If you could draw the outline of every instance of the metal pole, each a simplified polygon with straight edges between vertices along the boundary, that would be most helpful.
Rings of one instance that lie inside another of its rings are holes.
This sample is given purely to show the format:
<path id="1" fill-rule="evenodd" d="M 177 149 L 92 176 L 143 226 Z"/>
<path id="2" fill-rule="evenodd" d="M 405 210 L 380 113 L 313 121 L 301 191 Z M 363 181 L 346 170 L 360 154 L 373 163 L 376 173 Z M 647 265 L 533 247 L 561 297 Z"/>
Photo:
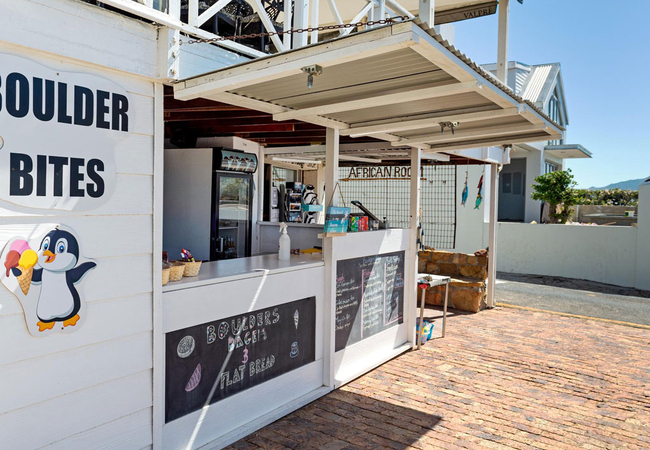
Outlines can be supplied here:
<path id="1" fill-rule="evenodd" d="M 508 39 L 509 17 L 509 0 L 499 0 L 498 27 L 498 44 L 497 67 L 497 78 L 503 83 L 507 85 L 507 75 L 508 53 Z"/>
<path id="2" fill-rule="evenodd" d="M 420 304 L 420 311 L 418 328 L 417 333 L 417 348 L 419 351 L 421 344 L 423 337 L 423 326 L 425 299 L 426 293 L 426 289 L 422 289 Z M 417 285 L 416 288 L 417 290 Z"/>
<path id="3" fill-rule="evenodd" d="M 418 148 L 412 148 L 411 153 L 410 208 L 409 235 L 410 239 L 409 250 L 409 262 L 408 277 L 406 281 L 407 305 L 405 308 L 405 314 L 407 314 L 407 325 L 409 341 L 414 348 L 416 343 L 415 323 L 416 319 L 418 295 L 417 291 L 418 257 L 419 257 L 417 244 L 420 206 L 420 184 L 421 180 L 420 171 L 422 150 Z"/>
<path id="4" fill-rule="evenodd" d="M 494 297 L 496 280 L 497 264 L 497 229 L 498 193 L 499 184 L 498 173 L 498 164 L 491 164 L 490 188 L 489 217 L 489 244 L 488 267 L 487 302 L 487 307 L 492 309 L 495 305 L 495 301 Z"/>
<path id="5" fill-rule="evenodd" d="M 335 388 L 335 375 L 334 371 L 335 351 L 336 298 L 336 259 L 334 237 L 323 237 L 323 255 L 325 266 L 325 296 L 323 308 L 324 314 L 324 337 L 323 385 Z M 325 195 L 323 203 L 326 209 L 331 198 L 331 206 L 338 206 L 338 198 L 334 193 L 335 187 L 338 182 L 339 150 L 339 129 L 326 128 Z"/>
<path id="6" fill-rule="evenodd" d="M 434 16 L 435 0 L 419 0 L 419 18 L 424 24 L 430 28 L 434 28 Z"/>

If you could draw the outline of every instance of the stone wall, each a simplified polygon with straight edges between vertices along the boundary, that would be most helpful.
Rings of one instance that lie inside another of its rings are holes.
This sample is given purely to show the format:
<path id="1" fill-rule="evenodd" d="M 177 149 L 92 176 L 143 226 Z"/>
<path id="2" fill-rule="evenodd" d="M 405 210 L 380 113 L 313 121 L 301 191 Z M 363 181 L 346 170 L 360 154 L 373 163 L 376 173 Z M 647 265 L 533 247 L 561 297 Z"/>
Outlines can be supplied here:
<path id="1" fill-rule="evenodd" d="M 418 272 L 425 273 L 451 276 L 449 291 L 449 306 L 462 311 L 477 312 L 485 308 L 487 270 L 488 258 L 466 254 L 432 250 L 420 252 Z M 432 305 L 442 305 L 444 301 L 444 286 L 438 286 L 427 289 L 425 303 Z"/>

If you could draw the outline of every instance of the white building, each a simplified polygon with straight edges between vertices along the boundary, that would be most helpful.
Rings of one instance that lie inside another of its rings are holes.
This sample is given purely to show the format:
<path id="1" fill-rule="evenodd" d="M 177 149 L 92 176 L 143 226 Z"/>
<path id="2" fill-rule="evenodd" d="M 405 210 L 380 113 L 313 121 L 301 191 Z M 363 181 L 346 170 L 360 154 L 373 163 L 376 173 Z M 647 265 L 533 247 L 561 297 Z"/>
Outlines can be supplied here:
<path id="1" fill-rule="evenodd" d="M 565 129 L 561 139 L 513 145 L 510 164 L 504 166 L 500 174 L 498 221 L 528 222 L 540 220 L 540 202 L 530 198 L 535 177 L 546 173 L 565 169 L 566 159 L 591 158 L 591 153 L 579 144 L 566 144 L 567 128 L 569 124 L 568 108 L 563 83 L 560 63 L 529 65 L 511 60 L 508 65 L 508 85 L 515 93 L 545 112 L 547 116 Z M 496 64 L 482 66 L 496 75 Z"/>

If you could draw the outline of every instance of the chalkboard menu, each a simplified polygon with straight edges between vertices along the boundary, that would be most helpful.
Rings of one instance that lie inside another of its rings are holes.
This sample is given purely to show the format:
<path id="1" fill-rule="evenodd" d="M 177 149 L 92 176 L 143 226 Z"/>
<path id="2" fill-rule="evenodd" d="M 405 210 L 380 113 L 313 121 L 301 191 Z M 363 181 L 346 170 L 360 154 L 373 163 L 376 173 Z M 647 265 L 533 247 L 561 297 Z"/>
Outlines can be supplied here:
<path id="1" fill-rule="evenodd" d="M 165 422 L 169 422 L 230 396 L 312 362 L 315 361 L 315 296 L 304 299 L 167 333 L 166 340 Z"/>
<path id="2" fill-rule="evenodd" d="M 336 293 L 336 351 L 397 325 L 403 323 L 404 297 L 404 251 L 393 253 L 338 261 L 337 266 Z"/>

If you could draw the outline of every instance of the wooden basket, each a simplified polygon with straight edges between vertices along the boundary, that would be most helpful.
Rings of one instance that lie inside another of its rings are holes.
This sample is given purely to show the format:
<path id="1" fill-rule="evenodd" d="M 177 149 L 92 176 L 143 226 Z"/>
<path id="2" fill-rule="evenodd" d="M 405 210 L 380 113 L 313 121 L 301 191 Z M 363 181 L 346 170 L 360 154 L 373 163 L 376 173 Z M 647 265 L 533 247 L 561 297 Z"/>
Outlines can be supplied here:
<path id="1" fill-rule="evenodd" d="M 180 281 L 183 276 L 183 274 L 185 270 L 185 266 L 183 263 L 173 262 L 174 263 L 169 263 L 171 264 L 170 273 L 170 281 Z"/>
<path id="2" fill-rule="evenodd" d="M 184 272 L 183 276 L 186 277 L 193 277 L 198 276 L 201 266 L 201 261 L 191 262 L 188 261 L 184 261 Z"/>
<path id="3" fill-rule="evenodd" d="M 171 269 L 169 268 L 164 268 L 162 271 L 162 285 L 164 286 L 168 283 L 170 279 L 170 275 Z"/>

